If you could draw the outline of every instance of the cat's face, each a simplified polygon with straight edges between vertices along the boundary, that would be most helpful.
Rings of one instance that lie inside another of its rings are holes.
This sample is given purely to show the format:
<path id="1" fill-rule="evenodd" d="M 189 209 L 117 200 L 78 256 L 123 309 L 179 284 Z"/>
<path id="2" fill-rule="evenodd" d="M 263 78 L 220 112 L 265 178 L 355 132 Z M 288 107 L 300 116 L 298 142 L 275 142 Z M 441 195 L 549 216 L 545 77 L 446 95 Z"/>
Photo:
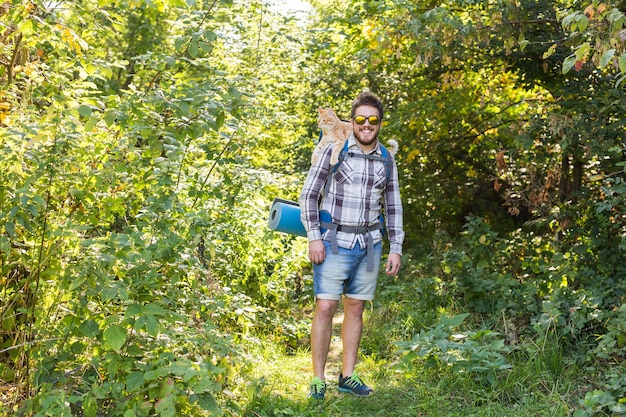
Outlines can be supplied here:
<path id="1" fill-rule="evenodd" d="M 331 126 L 335 125 L 339 120 L 335 113 L 332 109 L 325 109 L 320 107 L 318 110 L 319 114 L 318 119 L 318 123 L 320 127 L 324 127 Z"/>

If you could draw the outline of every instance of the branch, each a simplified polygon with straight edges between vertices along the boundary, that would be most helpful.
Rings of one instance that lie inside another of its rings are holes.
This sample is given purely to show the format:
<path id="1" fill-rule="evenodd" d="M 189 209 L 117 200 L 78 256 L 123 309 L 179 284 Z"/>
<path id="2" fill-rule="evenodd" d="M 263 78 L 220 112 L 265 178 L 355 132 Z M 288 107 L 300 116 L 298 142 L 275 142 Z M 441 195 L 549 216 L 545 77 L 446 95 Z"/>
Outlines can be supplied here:
<path id="1" fill-rule="evenodd" d="M 208 180 L 219 161 L 223 155 L 229 148 L 239 130 L 238 127 L 233 133 L 224 147 L 218 156 L 214 161 L 201 186 L 199 191 L 203 190 Z M 190 208 L 193 209 L 199 198 L 199 195 L 197 194 Z"/>
<path id="2" fill-rule="evenodd" d="M 17 37 L 14 47 L 14 49 L 10 64 L 7 68 L 8 73 L 7 76 L 7 83 L 8 85 L 12 84 L 13 80 L 13 70 L 16 64 L 18 55 L 19 54 L 20 46 L 22 39 L 22 33 L 20 32 Z"/>

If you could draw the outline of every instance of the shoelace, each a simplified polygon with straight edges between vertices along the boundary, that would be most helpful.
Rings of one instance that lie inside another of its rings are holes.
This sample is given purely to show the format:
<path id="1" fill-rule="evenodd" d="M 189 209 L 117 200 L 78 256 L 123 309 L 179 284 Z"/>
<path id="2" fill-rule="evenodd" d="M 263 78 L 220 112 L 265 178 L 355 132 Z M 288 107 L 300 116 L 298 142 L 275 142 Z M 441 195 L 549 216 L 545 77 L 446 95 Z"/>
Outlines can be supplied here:
<path id="1" fill-rule="evenodd" d="M 353 375 L 349 377 L 345 383 L 345 384 L 355 388 L 361 386 L 365 385 L 360 379 L 356 373 L 353 374 Z"/>
<path id="2" fill-rule="evenodd" d="M 320 393 L 324 391 L 325 389 L 325 383 L 324 381 L 320 379 L 317 379 L 313 381 L 312 382 L 311 386 L 312 385 L 314 390 L 316 393 Z"/>

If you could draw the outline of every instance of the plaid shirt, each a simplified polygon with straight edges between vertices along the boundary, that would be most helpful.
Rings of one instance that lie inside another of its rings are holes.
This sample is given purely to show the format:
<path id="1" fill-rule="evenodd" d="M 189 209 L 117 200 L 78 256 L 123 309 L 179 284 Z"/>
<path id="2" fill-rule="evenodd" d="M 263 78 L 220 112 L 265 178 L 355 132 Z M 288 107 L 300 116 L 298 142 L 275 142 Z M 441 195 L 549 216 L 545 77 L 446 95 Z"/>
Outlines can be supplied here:
<path id="1" fill-rule="evenodd" d="M 328 145 L 324 150 L 324 154 L 315 165 L 311 166 L 300 195 L 301 219 L 307 233 L 309 241 L 328 238 L 328 231 L 322 236 L 320 229 L 319 211 L 324 210 L 330 213 L 334 223 L 344 226 L 370 226 L 379 222 L 379 218 L 384 206 L 386 221 L 385 227 L 390 240 L 390 253 L 402 254 L 402 244 L 404 239 L 402 206 L 400 198 L 397 168 L 393 157 L 389 155 L 391 163 L 390 177 L 387 184 L 385 164 L 381 161 L 346 156 L 328 184 L 328 194 L 324 196 L 324 186 L 330 171 L 330 161 L 333 145 Z M 338 231 L 337 236 L 338 245 L 352 250 L 357 242 L 365 249 L 367 234 L 354 234 Z M 348 139 L 349 152 L 362 153 L 352 134 Z M 375 243 L 382 241 L 382 235 L 379 229 L 371 232 Z M 382 156 L 378 142 L 372 153 Z M 321 209 L 318 201 L 323 198 Z"/>

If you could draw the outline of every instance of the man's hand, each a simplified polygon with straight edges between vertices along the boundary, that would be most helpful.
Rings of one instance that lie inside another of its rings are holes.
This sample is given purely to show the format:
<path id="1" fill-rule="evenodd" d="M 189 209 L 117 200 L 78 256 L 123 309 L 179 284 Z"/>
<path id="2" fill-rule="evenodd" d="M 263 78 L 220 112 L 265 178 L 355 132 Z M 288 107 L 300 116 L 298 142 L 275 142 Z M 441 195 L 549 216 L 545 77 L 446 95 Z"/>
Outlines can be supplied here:
<path id="1" fill-rule="evenodd" d="M 386 271 L 387 275 L 392 276 L 394 276 L 398 274 L 401 264 L 401 255 L 396 253 L 390 253 L 387 260 L 386 265 Z"/>
<path id="2" fill-rule="evenodd" d="M 314 240 L 309 242 L 309 258 L 312 263 L 316 264 L 320 264 L 324 262 L 326 254 L 323 240 Z"/>

